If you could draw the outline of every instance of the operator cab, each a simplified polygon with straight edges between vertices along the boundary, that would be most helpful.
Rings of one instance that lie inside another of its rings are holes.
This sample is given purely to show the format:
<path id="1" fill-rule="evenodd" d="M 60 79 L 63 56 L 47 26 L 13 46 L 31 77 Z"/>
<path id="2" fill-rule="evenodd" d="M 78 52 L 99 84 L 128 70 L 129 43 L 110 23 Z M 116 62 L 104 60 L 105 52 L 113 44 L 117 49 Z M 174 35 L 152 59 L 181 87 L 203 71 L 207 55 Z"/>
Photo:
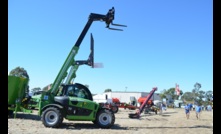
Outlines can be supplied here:
<path id="1" fill-rule="evenodd" d="M 90 91 L 87 87 L 83 85 L 78 83 L 74 83 L 74 84 L 63 85 L 60 87 L 59 96 L 71 96 L 81 98 L 87 99 L 93 101 L 92 95 Z"/>

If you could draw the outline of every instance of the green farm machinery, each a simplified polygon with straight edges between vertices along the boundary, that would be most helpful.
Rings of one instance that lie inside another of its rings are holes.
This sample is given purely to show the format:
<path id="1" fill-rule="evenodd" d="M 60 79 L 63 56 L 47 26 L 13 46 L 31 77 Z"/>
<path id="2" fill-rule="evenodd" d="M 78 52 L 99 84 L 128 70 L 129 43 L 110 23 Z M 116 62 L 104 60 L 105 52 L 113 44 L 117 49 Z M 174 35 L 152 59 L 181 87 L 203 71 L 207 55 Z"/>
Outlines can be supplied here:
<path id="1" fill-rule="evenodd" d="M 28 85 L 29 79 L 27 78 L 16 76 L 8 76 L 8 116 L 12 116 L 14 112 L 14 117 L 16 117 L 16 113 L 19 112 L 32 113 L 32 110 L 28 109 L 28 102 L 30 99 L 31 98 L 27 96 L 26 97 L 25 92 L 28 87 Z"/>

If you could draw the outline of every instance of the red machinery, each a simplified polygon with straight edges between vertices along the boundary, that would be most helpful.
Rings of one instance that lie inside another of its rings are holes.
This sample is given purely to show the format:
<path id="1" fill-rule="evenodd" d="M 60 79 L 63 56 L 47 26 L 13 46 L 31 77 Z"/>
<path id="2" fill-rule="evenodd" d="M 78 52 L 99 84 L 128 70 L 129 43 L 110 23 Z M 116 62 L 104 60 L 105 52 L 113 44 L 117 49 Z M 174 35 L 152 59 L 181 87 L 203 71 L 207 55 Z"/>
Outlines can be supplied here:
<path id="1" fill-rule="evenodd" d="M 117 98 L 112 98 L 113 103 L 118 104 L 116 103 L 120 103 L 120 100 Z"/>
<path id="2" fill-rule="evenodd" d="M 137 108 L 139 107 L 137 107 L 123 102 L 119 102 L 121 101 L 117 98 L 112 98 L 113 102 L 114 104 L 115 102 L 115 104 L 118 108 L 122 108 L 126 109 L 126 108 L 134 110 Z"/>
<path id="3" fill-rule="evenodd" d="M 123 102 L 119 102 L 121 101 L 117 98 L 112 98 L 112 102 L 114 102 L 110 104 L 106 103 L 106 104 L 101 103 L 102 105 L 108 108 L 113 109 L 111 110 L 115 113 L 117 113 L 119 108 L 122 108 L 126 109 L 127 108 L 131 110 L 136 110 L 134 109 L 140 108 Z"/>
<path id="4" fill-rule="evenodd" d="M 114 102 L 110 104 L 108 103 L 100 103 L 100 105 L 103 105 L 101 106 L 106 107 L 110 109 L 115 113 L 117 113 L 119 108 L 123 108 L 125 109 L 127 108 L 131 110 L 139 109 L 140 112 L 141 108 L 143 112 L 143 108 L 144 109 L 146 105 L 151 106 L 152 106 L 153 102 L 151 99 L 150 101 L 150 99 L 157 88 L 156 89 L 154 88 L 155 89 L 153 92 L 153 89 L 147 97 L 140 97 L 138 100 L 138 102 L 142 105 L 139 107 L 135 106 L 130 104 L 128 104 L 124 102 L 119 102 L 121 101 L 117 98 L 112 98 L 112 102 Z M 156 111 L 153 112 L 157 113 Z"/>
<path id="5" fill-rule="evenodd" d="M 148 102 L 153 95 L 154 93 L 157 89 L 157 87 L 154 87 L 152 90 L 147 96 L 145 100 L 139 108 L 137 112 L 135 114 L 131 113 L 129 114 L 129 118 L 140 118 L 140 115 L 143 111 Z"/>
<path id="6" fill-rule="evenodd" d="M 127 108 L 131 110 L 134 110 L 140 107 L 136 107 L 136 106 L 125 103 L 118 103 L 120 104 L 115 104 L 119 107 L 117 108 L 122 108 L 126 109 Z"/>
<path id="7" fill-rule="evenodd" d="M 146 98 L 147 97 L 140 97 L 138 100 L 138 101 L 142 106 L 143 102 L 145 102 Z M 153 100 L 150 100 L 146 103 L 149 105 L 151 105 L 153 102 Z"/>
<path id="8" fill-rule="evenodd" d="M 151 99 L 147 102 L 146 106 L 143 107 L 145 107 L 144 110 L 144 114 L 146 114 L 150 112 L 154 112 L 156 115 L 159 109 L 159 107 L 157 107 L 154 103 L 152 99 Z M 138 100 L 138 104 L 139 102 L 141 106 L 144 102 L 145 102 L 146 98 L 147 97 L 140 97 Z"/>

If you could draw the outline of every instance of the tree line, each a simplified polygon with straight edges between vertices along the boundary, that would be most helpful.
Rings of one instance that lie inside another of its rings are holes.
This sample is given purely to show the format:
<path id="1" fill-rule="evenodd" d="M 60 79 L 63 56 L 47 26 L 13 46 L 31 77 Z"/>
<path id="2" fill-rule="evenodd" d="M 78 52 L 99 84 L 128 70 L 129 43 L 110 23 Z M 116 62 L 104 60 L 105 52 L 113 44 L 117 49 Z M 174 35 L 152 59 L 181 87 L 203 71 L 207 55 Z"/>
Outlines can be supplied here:
<path id="1" fill-rule="evenodd" d="M 169 95 L 172 99 L 173 100 L 177 100 L 180 98 L 182 101 L 187 102 L 192 102 L 196 103 L 200 105 L 206 105 L 211 104 L 211 100 L 213 97 L 213 91 L 209 90 L 210 91 L 205 91 L 201 90 L 202 85 L 200 83 L 196 82 L 194 85 L 194 89 L 193 87 L 192 91 L 188 91 L 184 93 L 181 89 L 179 95 L 176 94 L 176 89 L 174 88 L 165 89 L 161 91 L 160 95 L 161 99 L 166 99 L 166 100 L 170 99 L 168 97 Z M 27 72 L 24 68 L 18 66 L 14 69 L 10 71 L 9 75 L 22 77 L 30 79 L 29 78 L 29 76 Z M 52 84 L 50 84 L 41 89 L 40 87 L 36 87 L 31 89 L 30 91 L 33 93 L 40 91 L 47 91 L 49 86 Z M 105 89 L 104 92 L 111 92 L 113 91 L 109 88 L 107 89 Z M 29 93 L 29 86 L 26 91 L 26 95 L 30 94 Z M 89 88 L 89 85 L 85 84 L 86 87 Z"/>
<path id="2" fill-rule="evenodd" d="M 165 89 L 162 91 L 161 91 L 160 95 L 161 99 L 165 99 L 168 100 L 168 96 L 172 96 L 170 97 L 174 100 L 178 100 L 179 96 L 180 98 L 183 102 L 192 102 L 196 104 L 202 105 L 206 105 L 211 104 L 213 96 L 213 91 L 209 90 L 210 91 L 205 91 L 201 90 L 202 85 L 199 83 L 197 81 L 194 85 L 194 89 L 193 87 L 192 91 L 188 91 L 184 93 L 183 93 L 182 89 L 180 92 L 180 96 L 176 95 L 175 90 L 175 88 L 171 88 L 167 90 Z"/>

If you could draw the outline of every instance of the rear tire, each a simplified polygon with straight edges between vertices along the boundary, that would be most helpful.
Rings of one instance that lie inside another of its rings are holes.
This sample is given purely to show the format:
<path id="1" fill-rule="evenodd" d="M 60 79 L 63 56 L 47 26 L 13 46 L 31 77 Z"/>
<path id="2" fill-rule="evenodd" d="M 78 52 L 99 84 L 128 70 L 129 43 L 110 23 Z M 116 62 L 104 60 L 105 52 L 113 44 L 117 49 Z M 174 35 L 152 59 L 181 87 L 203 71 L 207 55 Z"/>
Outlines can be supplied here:
<path id="1" fill-rule="evenodd" d="M 109 110 L 105 109 L 101 109 L 97 114 L 96 119 L 96 121 L 95 121 L 98 126 L 102 128 L 108 128 L 112 127 L 115 121 L 115 116 L 113 112 Z"/>
<path id="2" fill-rule="evenodd" d="M 57 128 L 62 124 L 63 120 L 63 116 L 61 112 L 58 108 L 54 107 L 49 107 L 45 109 L 42 113 L 41 119 L 45 127 L 48 127 Z"/>

